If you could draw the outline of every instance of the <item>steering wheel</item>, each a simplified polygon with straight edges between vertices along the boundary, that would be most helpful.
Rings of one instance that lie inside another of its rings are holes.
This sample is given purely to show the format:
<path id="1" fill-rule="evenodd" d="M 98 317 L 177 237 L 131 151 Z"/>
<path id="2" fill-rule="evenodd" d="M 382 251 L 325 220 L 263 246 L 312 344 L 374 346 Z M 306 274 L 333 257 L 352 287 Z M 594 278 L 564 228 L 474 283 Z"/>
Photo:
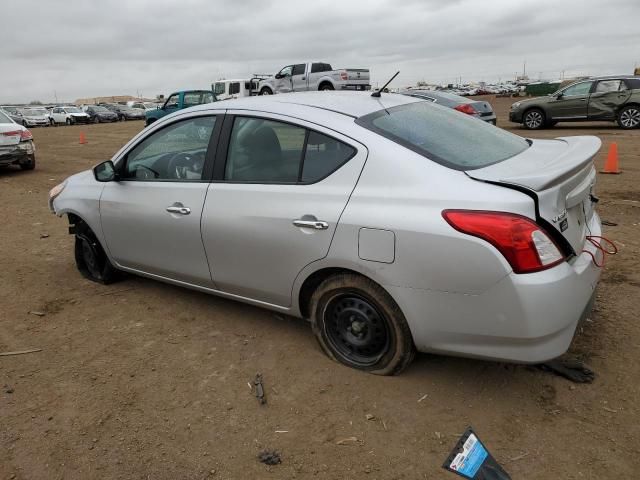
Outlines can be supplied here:
<path id="1" fill-rule="evenodd" d="M 173 155 L 168 162 L 167 171 L 169 178 L 178 179 L 195 179 L 201 175 L 202 173 L 204 162 L 204 152 L 186 153 L 181 152 Z"/>

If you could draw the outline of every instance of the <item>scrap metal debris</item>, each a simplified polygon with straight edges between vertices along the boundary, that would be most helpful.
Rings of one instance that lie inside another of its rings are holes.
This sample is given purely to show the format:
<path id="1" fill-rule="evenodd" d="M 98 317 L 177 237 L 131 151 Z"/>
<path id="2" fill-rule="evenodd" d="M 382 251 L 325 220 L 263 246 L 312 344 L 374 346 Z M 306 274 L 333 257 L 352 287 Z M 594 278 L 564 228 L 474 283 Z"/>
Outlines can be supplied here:
<path id="1" fill-rule="evenodd" d="M 577 383 L 592 383 L 595 378 L 595 372 L 592 370 L 581 361 L 574 358 L 560 358 L 538 365 L 538 367 L 544 371 L 553 373 L 560 376 Z"/>
<path id="2" fill-rule="evenodd" d="M 39 311 L 30 311 L 29 313 L 32 315 L 43 317 L 41 316 L 45 316 L 45 312 Z"/>
<path id="3" fill-rule="evenodd" d="M 617 226 L 618 224 L 618 223 L 605 220 L 601 220 L 601 224 L 607 226 Z"/>
<path id="4" fill-rule="evenodd" d="M 267 403 L 267 401 L 265 395 L 264 387 L 263 385 L 262 374 L 258 373 L 255 378 L 253 384 L 254 382 L 255 390 L 255 394 L 259 401 L 261 405 L 263 405 Z"/>
<path id="5" fill-rule="evenodd" d="M 259 461 L 265 464 L 270 465 L 276 465 L 281 463 L 281 459 L 280 455 L 277 451 L 273 450 L 262 450 L 258 455 Z"/>

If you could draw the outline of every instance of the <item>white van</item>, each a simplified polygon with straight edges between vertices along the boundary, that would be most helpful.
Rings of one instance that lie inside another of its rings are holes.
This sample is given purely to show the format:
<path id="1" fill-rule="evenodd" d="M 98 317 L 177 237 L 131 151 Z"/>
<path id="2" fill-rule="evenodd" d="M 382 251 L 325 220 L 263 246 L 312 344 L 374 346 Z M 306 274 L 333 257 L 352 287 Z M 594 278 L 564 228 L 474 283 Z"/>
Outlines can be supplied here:
<path id="1" fill-rule="evenodd" d="M 249 79 L 221 79 L 212 84 L 212 88 L 218 101 L 223 100 L 246 97 L 254 95 L 257 95 L 259 81 L 266 77 L 266 75 L 257 75 Z"/>

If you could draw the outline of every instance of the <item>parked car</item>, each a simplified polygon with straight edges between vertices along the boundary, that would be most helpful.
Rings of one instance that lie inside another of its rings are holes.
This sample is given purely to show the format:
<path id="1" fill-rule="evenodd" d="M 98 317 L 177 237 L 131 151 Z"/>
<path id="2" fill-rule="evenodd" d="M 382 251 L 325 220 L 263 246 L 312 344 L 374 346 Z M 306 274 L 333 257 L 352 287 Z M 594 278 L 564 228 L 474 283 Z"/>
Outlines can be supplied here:
<path id="1" fill-rule="evenodd" d="M 28 107 L 30 108 L 22 108 L 18 110 L 21 116 L 21 124 L 26 127 L 45 126 L 49 126 L 51 119 L 48 111 L 44 108 Z"/>
<path id="2" fill-rule="evenodd" d="M 86 107 L 85 112 L 89 117 L 89 121 L 93 123 L 102 123 L 117 122 L 119 119 L 119 114 L 112 111 L 108 109 L 104 106 L 97 105 L 94 105 Z"/>
<path id="3" fill-rule="evenodd" d="M 79 271 L 91 281 L 111 283 L 122 270 L 309 319 L 316 337 L 326 354 L 346 365 L 379 374 L 396 374 L 408 365 L 415 350 L 530 363 L 546 361 L 565 352 L 593 300 L 603 253 L 585 237 L 598 238 L 602 230 L 592 194 L 596 176 L 593 160 L 601 145 L 599 138 L 587 136 L 548 140 L 528 140 L 441 106 L 404 95 L 382 94 L 382 100 L 361 92 L 309 93 L 230 100 L 201 106 L 166 117 L 139 133 L 109 160 L 67 179 L 50 192 L 49 206 L 58 216 L 67 215 L 75 238 L 75 257 Z"/>
<path id="4" fill-rule="evenodd" d="M 145 117 L 145 111 L 137 108 L 133 108 L 126 105 L 114 104 L 108 104 L 103 106 L 118 115 L 118 119 L 122 121 L 131 120 L 143 120 Z"/>
<path id="5" fill-rule="evenodd" d="M 255 77 L 250 79 L 230 79 L 220 80 L 212 84 L 212 88 L 218 100 L 223 100 L 246 97 L 257 94 L 260 79 Z"/>
<path id="6" fill-rule="evenodd" d="M 322 90 L 369 90 L 371 87 L 369 83 L 370 74 L 368 69 L 349 68 L 333 70 L 331 64 L 318 62 L 308 62 L 285 66 L 275 75 L 260 81 L 258 88 L 260 95 L 266 95 L 280 93 Z"/>
<path id="7" fill-rule="evenodd" d="M 622 129 L 632 129 L 640 127 L 640 76 L 607 76 L 587 79 L 575 82 L 547 96 L 533 98 L 516 102 L 511 107 L 509 115 L 510 122 L 521 123 L 526 129 L 538 129 L 553 126 L 559 122 L 568 121 L 572 122 L 589 121 L 616 121 Z"/>
<path id="8" fill-rule="evenodd" d="M 14 121 L 17 123 L 22 124 L 22 116 L 19 110 L 19 107 L 11 106 L 2 106 L 0 109 L 1 110 L 6 114 Z"/>
<path id="9" fill-rule="evenodd" d="M 90 117 L 78 107 L 72 106 L 59 106 L 53 108 L 50 115 L 52 125 L 65 124 L 70 125 L 83 123 L 82 124 L 89 123 Z"/>
<path id="10" fill-rule="evenodd" d="M 31 132 L 25 127 L 16 123 L 4 112 L 0 110 L 0 167 L 6 167 L 12 165 L 17 165 L 24 170 L 30 170 L 34 169 L 36 165 L 35 148 Z"/>
<path id="11" fill-rule="evenodd" d="M 127 105 L 133 108 L 142 110 L 144 112 L 148 110 L 154 110 L 158 108 L 161 104 L 154 103 L 150 102 L 127 102 Z"/>
<path id="12" fill-rule="evenodd" d="M 402 91 L 399 93 L 429 101 L 453 109 L 480 119 L 489 123 L 496 124 L 496 116 L 492 108 L 491 104 L 485 101 L 476 101 L 451 93 L 440 91 L 412 89 Z"/>
<path id="13" fill-rule="evenodd" d="M 198 105 L 209 103 L 216 101 L 216 97 L 212 90 L 189 90 L 172 93 L 163 105 L 154 110 L 147 110 L 145 113 L 145 122 L 147 126 L 153 123 L 159 119 L 167 115 L 176 111 Z"/>

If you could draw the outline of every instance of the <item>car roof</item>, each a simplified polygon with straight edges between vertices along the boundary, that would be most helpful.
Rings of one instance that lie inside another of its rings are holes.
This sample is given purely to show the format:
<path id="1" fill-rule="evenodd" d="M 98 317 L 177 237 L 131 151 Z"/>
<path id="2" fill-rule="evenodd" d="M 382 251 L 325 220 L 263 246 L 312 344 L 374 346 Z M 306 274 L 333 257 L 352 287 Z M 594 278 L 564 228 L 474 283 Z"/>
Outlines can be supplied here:
<path id="1" fill-rule="evenodd" d="M 295 105 L 321 109 L 356 118 L 387 108 L 391 108 L 400 105 L 422 101 L 418 98 L 402 95 L 383 93 L 377 98 L 371 96 L 371 92 L 345 92 L 337 91 L 321 92 L 301 92 L 271 95 L 267 96 L 256 96 L 220 101 L 210 104 L 205 104 L 192 108 L 197 109 L 226 108 L 231 109 L 266 110 L 277 114 L 281 110 L 286 110 L 288 106 Z"/>

